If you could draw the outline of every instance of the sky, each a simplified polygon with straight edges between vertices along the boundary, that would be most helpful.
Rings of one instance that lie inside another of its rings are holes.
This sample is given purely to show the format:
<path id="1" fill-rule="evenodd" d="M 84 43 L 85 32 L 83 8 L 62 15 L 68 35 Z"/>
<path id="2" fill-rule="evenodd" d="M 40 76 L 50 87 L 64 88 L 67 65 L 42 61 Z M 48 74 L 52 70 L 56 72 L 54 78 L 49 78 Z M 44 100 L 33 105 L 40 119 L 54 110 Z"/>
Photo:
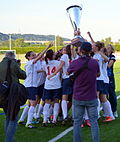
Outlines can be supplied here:
<path id="1" fill-rule="evenodd" d="M 95 40 L 99 40 L 104 39 L 108 37 L 112 37 L 112 41 L 118 41 L 120 38 L 120 0 L 0 0 L 0 32 L 8 34 L 13 33 L 29 34 L 50 35 L 50 34 L 54 35 L 58 35 L 64 37 L 72 39 L 73 37 L 73 29 L 72 27 L 66 11 L 66 8 L 72 5 L 82 5 L 82 15 L 80 19 L 80 23 L 81 35 L 85 38 L 89 40 L 89 38 L 87 34 L 88 31 L 90 31 L 94 39 Z"/>

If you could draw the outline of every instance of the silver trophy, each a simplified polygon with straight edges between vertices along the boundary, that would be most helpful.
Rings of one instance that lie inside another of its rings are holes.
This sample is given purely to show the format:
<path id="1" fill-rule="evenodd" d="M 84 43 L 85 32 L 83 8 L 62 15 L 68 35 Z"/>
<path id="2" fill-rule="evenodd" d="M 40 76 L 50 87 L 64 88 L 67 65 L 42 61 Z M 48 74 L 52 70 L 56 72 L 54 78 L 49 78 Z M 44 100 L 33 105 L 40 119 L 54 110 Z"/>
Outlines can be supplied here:
<path id="1" fill-rule="evenodd" d="M 82 44 L 81 43 L 85 41 L 84 39 L 80 34 L 80 20 L 82 11 L 82 7 L 81 7 L 77 5 L 72 5 L 74 6 L 70 6 L 66 9 L 71 23 L 74 30 L 74 39 L 72 39 L 71 44 L 77 47 L 78 47 Z"/>

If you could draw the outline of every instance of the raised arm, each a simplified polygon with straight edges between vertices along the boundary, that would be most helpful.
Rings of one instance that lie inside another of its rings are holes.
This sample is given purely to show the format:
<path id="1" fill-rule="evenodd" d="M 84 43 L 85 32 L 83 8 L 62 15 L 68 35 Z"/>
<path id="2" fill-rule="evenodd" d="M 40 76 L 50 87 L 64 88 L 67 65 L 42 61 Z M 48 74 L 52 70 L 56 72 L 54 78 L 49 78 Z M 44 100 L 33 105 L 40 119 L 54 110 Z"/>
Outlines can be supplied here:
<path id="1" fill-rule="evenodd" d="M 100 54 L 104 60 L 104 62 L 108 62 L 109 60 L 109 58 L 104 54 L 100 51 L 99 52 Z"/>
<path id="2" fill-rule="evenodd" d="M 71 45 L 71 50 L 72 58 L 75 59 L 76 58 L 76 54 L 77 54 L 73 45 Z"/>
<path id="3" fill-rule="evenodd" d="M 50 43 L 47 48 L 46 47 L 44 51 L 43 49 L 43 52 L 36 57 L 33 62 L 34 65 L 46 52 L 49 48 L 53 46 L 53 43 Z"/>
<path id="4" fill-rule="evenodd" d="M 88 35 L 92 43 L 96 43 L 95 42 L 93 39 L 93 37 L 92 37 L 90 32 L 87 32 Z"/>

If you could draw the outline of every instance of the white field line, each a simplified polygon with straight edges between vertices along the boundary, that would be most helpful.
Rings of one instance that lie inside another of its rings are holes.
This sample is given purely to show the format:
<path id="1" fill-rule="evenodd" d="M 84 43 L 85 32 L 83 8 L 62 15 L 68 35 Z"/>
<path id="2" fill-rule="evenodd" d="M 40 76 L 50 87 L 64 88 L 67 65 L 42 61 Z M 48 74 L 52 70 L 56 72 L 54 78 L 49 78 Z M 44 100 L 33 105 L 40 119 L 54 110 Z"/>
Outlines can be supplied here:
<path id="1" fill-rule="evenodd" d="M 47 142 L 55 142 L 60 139 L 74 129 L 72 128 L 74 127 L 71 127 L 67 129 L 52 139 Z M 117 99 L 119 99 L 120 98 L 120 94 L 118 97 L 117 95 Z M 102 106 L 101 109 L 102 111 Z"/>
<path id="2" fill-rule="evenodd" d="M 52 139 L 47 142 L 55 142 L 64 136 L 68 133 L 73 130 L 73 127 L 71 127 L 67 129 Z"/>

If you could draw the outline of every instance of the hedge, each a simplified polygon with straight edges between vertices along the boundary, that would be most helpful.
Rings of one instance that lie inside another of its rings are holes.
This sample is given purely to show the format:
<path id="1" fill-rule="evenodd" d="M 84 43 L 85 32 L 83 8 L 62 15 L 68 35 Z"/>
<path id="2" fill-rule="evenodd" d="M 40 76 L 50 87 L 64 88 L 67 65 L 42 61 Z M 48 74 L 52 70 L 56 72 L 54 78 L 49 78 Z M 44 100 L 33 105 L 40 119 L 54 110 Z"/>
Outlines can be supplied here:
<path id="1" fill-rule="evenodd" d="M 120 51 L 120 44 L 115 44 L 114 46 L 116 51 Z"/>
<path id="2" fill-rule="evenodd" d="M 37 53 L 41 52 L 47 47 L 43 46 L 39 46 L 41 47 L 12 47 L 12 50 L 16 50 L 16 53 L 19 54 L 24 54 L 29 51 L 33 51 Z M 0 50 L 9 50 L 9 47 L 0 47 Z M 57 47 L 57 50 L 61 49 L 63 47 L 58 46 L 60 47 Z M 55 52 L 55 47 L 51 47 L 51 50 L 52 48 Z"/>
<path id="3" fill-rule="evenodd" d="M 19 54 L 24 54 L 29 51 L 33 51 L 37 53 L 42 52 L 46 47 L 47 46 L 42 46 L 36 47 L 38 46 L 34 47 L 12 47 L 12 50 L 16 50 L 16 53 Z M 112 46 L 114 46 L 116 51 L 120 51 L 120 44 L 115 44 Z M 2 47 L 1 45 L 0 50 L 9 50 L 9 47 Z M 62 47 L 63 46 L 59 46 L 58 48 L 57 46 L 57 50 L 61 49 Z M 53 49 L 55 52 L 55 47 L 50 48 Z"/>

